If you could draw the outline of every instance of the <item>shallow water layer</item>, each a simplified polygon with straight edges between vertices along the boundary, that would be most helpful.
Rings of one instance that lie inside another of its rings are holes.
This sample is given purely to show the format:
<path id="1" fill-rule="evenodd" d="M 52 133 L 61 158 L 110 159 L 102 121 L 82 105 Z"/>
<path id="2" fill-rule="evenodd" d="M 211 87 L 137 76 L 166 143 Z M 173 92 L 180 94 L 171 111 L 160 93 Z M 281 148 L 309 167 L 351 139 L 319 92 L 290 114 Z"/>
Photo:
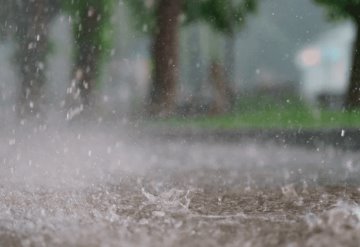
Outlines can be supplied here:
<path id="1" fill-rule="evenodd" d="M 176 141 L 148 139 L 137 135 L 130 136 L 117 129 L 100 130 L 95 128 L 84 130 L 12 130 L 4 133 L 1 141 L 0 204 L 0 246 L 226 246 L 359 246 L 360 208 L 359 154 L 324 148 L 315 150 L 277 146 L 271 143 L 255 144 L 248 142 L 241 143 Z"/>

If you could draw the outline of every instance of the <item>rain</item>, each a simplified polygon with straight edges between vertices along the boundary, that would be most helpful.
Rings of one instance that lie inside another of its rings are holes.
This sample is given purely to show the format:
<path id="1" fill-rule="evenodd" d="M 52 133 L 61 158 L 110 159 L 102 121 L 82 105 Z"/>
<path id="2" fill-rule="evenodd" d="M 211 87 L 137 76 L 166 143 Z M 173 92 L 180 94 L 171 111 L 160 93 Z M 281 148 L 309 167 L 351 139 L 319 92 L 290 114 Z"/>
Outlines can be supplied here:
<path id="1" fill-rule="evenodd" d="M 277 0 L 38 0 L 0 0 L 0 179 L 0 246 L 18 247 L 67 246 L 75 247 L 150 246 L 310 246 L 360 246 L 360 114 L 360 34 L 360 5 L 357 0 L 307 0 L 299 1 Z"/>

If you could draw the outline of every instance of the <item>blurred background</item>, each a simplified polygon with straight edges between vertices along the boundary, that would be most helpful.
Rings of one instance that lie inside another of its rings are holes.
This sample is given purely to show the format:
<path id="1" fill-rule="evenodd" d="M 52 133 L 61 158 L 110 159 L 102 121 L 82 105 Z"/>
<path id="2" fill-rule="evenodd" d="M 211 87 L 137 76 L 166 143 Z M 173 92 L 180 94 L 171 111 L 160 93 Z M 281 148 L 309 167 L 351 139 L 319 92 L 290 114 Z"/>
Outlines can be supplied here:
<path id="1" fill-rule="evenodd" d="M 360 131 L 360 0 L 0 0 L 0 246 L 117 246 L 202 246 L 360 246 Z"/>
<path id="2" fill-rule="evenodd" d="M 153 0 L 78 0 L 58 1 L 54 0 L 14 1 L 2 0 L 1 21 L 0 72 L 1 120 L 6 121 L 46 121 L 54 116 L 68 121 L 84 115 L 112 119 L 151 119 L 156 122 L 179 126 L 227 128 L 254 127 L 353 127 L 360 123 L 356 110 L 360 103 L 357 85 L 360 81 L 360 72 L 356 65 L 355 49 L 357 28 L 355 14 L 347 12 L 347 5 L 356 6 L 356 1 L 348 1 L 343 4 L 336 1 L 240 0 L 169 1 Z"/>

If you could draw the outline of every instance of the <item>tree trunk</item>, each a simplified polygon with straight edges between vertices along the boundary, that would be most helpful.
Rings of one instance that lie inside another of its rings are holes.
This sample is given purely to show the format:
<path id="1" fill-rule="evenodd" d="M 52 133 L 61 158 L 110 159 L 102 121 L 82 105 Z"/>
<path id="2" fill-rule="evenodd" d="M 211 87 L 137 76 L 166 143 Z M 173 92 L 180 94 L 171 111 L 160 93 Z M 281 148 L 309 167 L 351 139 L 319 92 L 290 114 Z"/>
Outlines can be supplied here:
<path id="1" fill-rule="evenodd" d="M 189 84 L 190 84 L 192 93 L 196 97 L 200 97 L 201 93 L 202 71 L 201 72 L 202 63 L 201 44 L 200 29 L 198 25 L 197 25 L 193 27 L 192 27 L 187 40 L 187 46 L 190 52 L 187 64 L 188 67 L 190 67 L 187 79 Z"/>
<path id="2" fill-rule="evenodd" d="M 48 0 L 39 0 L 35 1 L 23 1 L 19 7 L 19 18 L 16 23 L 18 30 L 15 34 L 18 47 L 17 48 L 16 58 L 21 78 L 21 83 L 18 107 L 18 114 L 21 119 L 30 117 L 41 118 L 42 112 L 43 112 L 42 108 L 44 103 L 43 87 L 45 83 L 46 79 L 45 73 L 46 59 L 48 52 L 48 47 L 49 43 L 48 39 L 49 31 L 49 25 L 54 12 Z"/>
<path id="3" fill-rule="evenodd" d="M 229 103 L 229 108 L 231 109 L 235 103 L 235 95 L 234 91 L 235 83 L 235 77 L 236 55 L 236 34 L 233 30 L 226 38 L 225 45 L 225 72 L 226 76 L 225 76 L 227 84 L 227 95 Z"/>
<path id="4" fill-rule="evenodd" d="M 234 81 L 234 69 L 236 61 L 236 36 L 234 32 L 232 32 L 228 34 L 225 39 L 225 67 L 226 77 L 229 83 L 233 83 Z"/>
<path id="5" fill-rule="evenodd" d="M 73 78 L 70 86 L 68 89 L 67 93 L 70 98 L 68 98 L 68 109 L 67 118 L 70 120 L 76 115 L 83 111 L 91 110 L 90 109 L 93 105 L 93 90 L 96 85 L 96 82 L 99 76 L 99 69 L 101 50 L 101 44 L 98 43 L 96 34 L 99 30 L 99 20 L 102 18 L 100 13 L 96 9 L 89 5 L 80 15 L 79 27 L 74 26 L 75 61 L 73 72 Z"/>
<path id="6" fill-rule="evenodd" d="M 178 79 L 178 40 L 179 18 L 182 8 L 182 0 L 159 0 L 156 21 L 158 30 L 155 35 L 152 48 L 154 63 L 153 79 L 150 97 L 150 108 L 149 110 L 151 115 L 164 116 L 172 114 L 175 108 L 176 86 Z"/>
<path id="7" fill-rule="evenodd" d="M 222 64 L 218 63 L 215 59 L 211 62 L 210 69 L 210 81 L 212 82 L 214 93 L 214 101 L 212 106 L 210 110 L 210 114 L 215 115 L 219 114 L 223 114 L 229 111 L 230 109 L 230 101 L 229 94 L 230 90 L 227 82 L 225 76 L 225 71 L 221 65 Z"/>
<path id="8" fill-rule="evenodd" d="M 360 108 L 360 22 L 356 22 L 356 36 L 353 48 L 353 59 L 351 72 L 350 79 L 349 88 L 347 93 L 345 105 L 347 110 L 353 110 L 357 108 Z"/>

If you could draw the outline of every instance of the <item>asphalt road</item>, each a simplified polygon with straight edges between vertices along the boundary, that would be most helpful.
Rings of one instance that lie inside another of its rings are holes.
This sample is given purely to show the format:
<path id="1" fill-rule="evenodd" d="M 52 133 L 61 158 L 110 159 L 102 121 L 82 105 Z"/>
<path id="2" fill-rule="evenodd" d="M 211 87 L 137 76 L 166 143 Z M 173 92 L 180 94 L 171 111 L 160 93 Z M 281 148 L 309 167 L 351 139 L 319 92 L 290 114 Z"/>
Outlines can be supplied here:
<path id="1" fill-rule="evenodd" d="M 324 145 L 322 149 L 293 145 L 286 145 L 271 138 L 266 141 L 229 133 L 227 138 L 206 134 L 195 136 L 179 135 L 169 136 L 165 133 L 154 138 L 155 133 L 130 131 L 113 127 L 103 128 L 89 128 L 29 130 L 12 130 L 2 133 L 0 144 L 1 165 L 0 178 L 0 246 L 211 246 L 360 246 L 360 212 L 360 180 L 360 153 Z"/>

